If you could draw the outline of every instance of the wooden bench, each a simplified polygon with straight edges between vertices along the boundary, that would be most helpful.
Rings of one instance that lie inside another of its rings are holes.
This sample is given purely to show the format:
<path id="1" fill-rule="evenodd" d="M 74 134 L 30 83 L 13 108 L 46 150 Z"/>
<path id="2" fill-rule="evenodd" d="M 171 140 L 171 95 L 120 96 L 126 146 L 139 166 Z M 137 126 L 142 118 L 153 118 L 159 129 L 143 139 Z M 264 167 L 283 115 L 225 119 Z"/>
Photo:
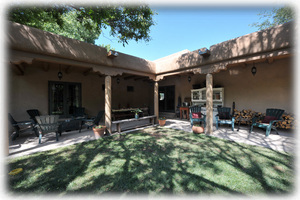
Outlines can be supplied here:
<path id="1" fill-rule="evenodd" d="M 148 116 L 137 118 L 139 119 L 133 118 L 120 120 L 114 121 L 112 121 L 112 124 L 116 124 L 118 134 L 119 133 L 121 133 L 121 124 L 124 123 L 138 121 L 149 119 L 150 119 L 150 122 L 153 126 L 156 118 L 156 115 L 150 115 L 152 116 Z"/>

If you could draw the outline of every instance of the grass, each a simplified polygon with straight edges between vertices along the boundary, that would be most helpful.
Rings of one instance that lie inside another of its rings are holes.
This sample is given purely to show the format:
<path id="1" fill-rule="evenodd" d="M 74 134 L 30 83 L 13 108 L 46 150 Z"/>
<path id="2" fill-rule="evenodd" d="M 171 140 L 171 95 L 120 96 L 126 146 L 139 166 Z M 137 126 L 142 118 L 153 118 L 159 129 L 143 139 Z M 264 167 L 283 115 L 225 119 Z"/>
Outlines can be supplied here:
<path id="1" fill-rule="evenodd" d="M 130 133 L 126 135 L 109 137 L 66 147 L 9 160 L 7 172 L 20 167 L 24 169 L 20 174 L 13 176 L 8 176 L 8 190 L 12 193 L 33 193 L 42 194 L 46 193 L 69 194 L 80 193 L 109 194 L 119 194 L 123 193 L 138 194 L 241 194 L 249 195 L 256 194 L 285 194 L 293 192 L 294 180 L 293 159 L 292 155 L 257 146 L 251 146 L 204 135 L 198 135 L 182 131 L 158 127 Z"/>

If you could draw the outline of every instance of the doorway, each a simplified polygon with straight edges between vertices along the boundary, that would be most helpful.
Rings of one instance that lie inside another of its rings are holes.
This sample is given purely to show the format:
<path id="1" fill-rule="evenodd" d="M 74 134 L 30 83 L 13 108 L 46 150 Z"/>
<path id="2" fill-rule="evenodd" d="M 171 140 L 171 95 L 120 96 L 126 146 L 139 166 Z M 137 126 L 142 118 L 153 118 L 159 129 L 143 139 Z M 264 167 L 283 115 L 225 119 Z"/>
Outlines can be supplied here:
<path id="1" fill-rule="evenodd" d="M 52 115 L 61 115 L 59 116 L 63 118 L 66 117 L 70 117 L 74 115 L 75 107 L 81 107 L 81 83 L 63 82 L 59 82 L 49 81 L 48 85 L 49 99 L 49 114 Z"/>
<path id="2" fill-rule="evenodd" d="M 175 112 L 175 85 L 171 85 L 173 86 L 160 86 L 159 89 L 159 111 L 162 112 Z"/>

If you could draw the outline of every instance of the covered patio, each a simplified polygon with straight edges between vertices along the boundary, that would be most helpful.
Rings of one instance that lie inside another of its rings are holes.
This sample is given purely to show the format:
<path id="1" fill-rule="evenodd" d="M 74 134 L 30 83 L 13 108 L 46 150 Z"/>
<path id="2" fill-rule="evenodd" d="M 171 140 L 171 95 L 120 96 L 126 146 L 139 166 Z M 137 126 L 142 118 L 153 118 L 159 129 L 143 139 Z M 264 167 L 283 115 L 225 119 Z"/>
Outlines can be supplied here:
<path id="1" fill-rule="evenodd" d="M 265 131 L 262 129 L 256 128 L 250 135 L 249 130 L 249 126 L 241 126 L 241 128 L 238 132 L 237 129 L 231 132 L 231 128 L 227 126 L 222 126 L 222 128 L 218 130 L 214 129 L 213 134 L 208 136 L 221 138 L 227 140 L 253 145 L 261 146 L 267 148 L 273 149 L 275 151 L 281 151 L 291 153 L 295 153 L 295 139 L 296 137 L 293 131 L 287 130 L 281 130 L 279 136 L 273 131 L 268 138 L 265 137 Z M 9 158 L 12 158 L 49 150 L 76 144 L 93 140 L 95 140 L 94 132 L 90 129 L 83 129 L 80 134 L 78 131 L 72 131 L 64 133 L 60 138 L 58 142 L 55 141 L 55 133 L 45 135 L 43 144 L 38 144 L 38 138 L 29 132 L 20 136 L 17 140 L 10 142 L 9 147 Z M 182 130 L 186 132 L 186 134 L 194 134 L 191 129 L 190 122 L 186 120 L 174 119 L 168 119 L 165 126 L 161 127 L 158 125 L 153 125 L 159 129 L 169 128 L 172 129 Z M 121 134 L 132 134 L 136 131 L 153 127 L 152 125 L 144 127 L 135 129 L 121 132 Z M 117 132 L 111 136 L 107 137 L 119 137 Z M 112 128 L 115 130 L 116 126 Z M 138 123 L 134 124 L 138 126 Z"/>
<path id="2" fill-rule="evenodd" d="M 75 85 L 74 94 L 78 97 L 71 106 L 67 97 L 63 98 L 64 103 L 62 116 L 68 118 L 71 114 L 69 106 L 85 107 L 86 113 L 90 116 L 95 116 L 99 110 L 105 110 L 104 122 L 110 135 L 114 133 L 112 110 L 127 107 L 149 107 L 149 115 L 154 115 L 158 118 L 161 114 L 159 98 L 159 87 L 173 85 L 175 89 L 173 94 L 174 98 L 170 114 L 175 116 L 175 111 L 178 104 L 177 96 L 186 97 L 191 95 L 192 84 L 186 84 L 187 80 L 195 84 L 202 83 L 201 87 L 205 88 L 206 97 L 204 106 L 206 110 L 206 134 L 271 147 L 277 150 L 292 151 L 291 142 L 283 136 L 272 136 L 266 139 L 263 133 L 256 136 L 256 132 L 249 135 L 246 130 L 242 129 L 238 132 L 231 132 L 226 127 L 216 131 L 213 122 L 213 110 L 216 106 L 213 102 L 213 88 L 222 85 L 225 89 L 224 106 L 231 107 L 233 101 L 238 102 L 238 109 L 250 108 L 262 112 L 269 106 L 282 108 L 289 112 L 293 112 L 292 71 L 291 63 L 293 42 L 291 35 L 293 27 L 291 23 L 287 23 L 274 28 L 249 34 L 235 39 L 211 46 L 210 50 L 203 48 L 193 51 L 185 50 L 155 61 L 150 61 L 121 53 L 114 52 L 115 56 L 110 56 L 104 48 L 60 36 L 14 23 L 9 23 L 8 45 L 10 49 L 8 60 L 9 67 L 9 101 L 8 110 L 18 121 L 27 119 L 26 109 L 38 108 L 42 115 L 53 114 L 51 93 L 55 88 L 55 84 L 67 86 Z M 17 140 L 10 143 L 9 151 L 10 155 L 16 155 L 20 152 L 31 152 L 39 149 L 62 146 L 66 144 L 72 144 L 93 139 L 90 131 L 84 130 L 80 135 L 72 132 L 64 134 L 56 144 L 46 146 L 49 141 L 45 135 L 46 142 L 40 148 L 29 143 L 34 140 L 28 135 L 28 140 L 19 138 L 20 144 Z M 191 132 L 191 127 L 189 122 L 171 118 L 167 122 L 166 127 L 172 128 L 176 127 Z M 254 80 L 250 71 L 255 65 L 259 71 Z M 63 72 L 62 80 L 58 80 L 57 72 Z M 21 150 L 28 143 L 28 150 Z M 277 98 L 269 98 L 273 94 L 277 94 Z M 67 95 L 69 90 L 62 94 Z"/>

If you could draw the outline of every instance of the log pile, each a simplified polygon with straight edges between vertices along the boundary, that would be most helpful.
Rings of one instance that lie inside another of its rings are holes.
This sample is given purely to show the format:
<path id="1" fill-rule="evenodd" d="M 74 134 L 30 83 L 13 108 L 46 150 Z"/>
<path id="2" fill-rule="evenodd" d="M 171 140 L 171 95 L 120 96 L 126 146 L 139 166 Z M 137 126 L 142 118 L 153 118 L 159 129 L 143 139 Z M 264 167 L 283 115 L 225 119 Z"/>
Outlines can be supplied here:
<path id="1" fill-rule="evenodd" d="M 293 114 L 283 114 L 282 117 L 283 121 L 282 122 L 278 122 L 276 127 L 278 128 L 289 129 L 295 129 L 297 124 L 297 123 Z"/>
<path id="2" fill-rule="evenodd" d="M 246 120 L 241 120 L 241 124 L 246 125 L 251 125 L 252 121 L 252 118 L 255 116 L 262 118 L 266 115 L 265 113 L 257 112 L 254 111 L 250 109 L 241 111 L 234 109 L 235 124 L 238 124 L 241 117 Z M 295 117 L 293 114 L 284 113 L 282 116 L 283 121 L 277 123 L 276 127 L 278 128 L 287 129 L 295 129 L 297 124 L 297 120 L 296 122 Z"/>

